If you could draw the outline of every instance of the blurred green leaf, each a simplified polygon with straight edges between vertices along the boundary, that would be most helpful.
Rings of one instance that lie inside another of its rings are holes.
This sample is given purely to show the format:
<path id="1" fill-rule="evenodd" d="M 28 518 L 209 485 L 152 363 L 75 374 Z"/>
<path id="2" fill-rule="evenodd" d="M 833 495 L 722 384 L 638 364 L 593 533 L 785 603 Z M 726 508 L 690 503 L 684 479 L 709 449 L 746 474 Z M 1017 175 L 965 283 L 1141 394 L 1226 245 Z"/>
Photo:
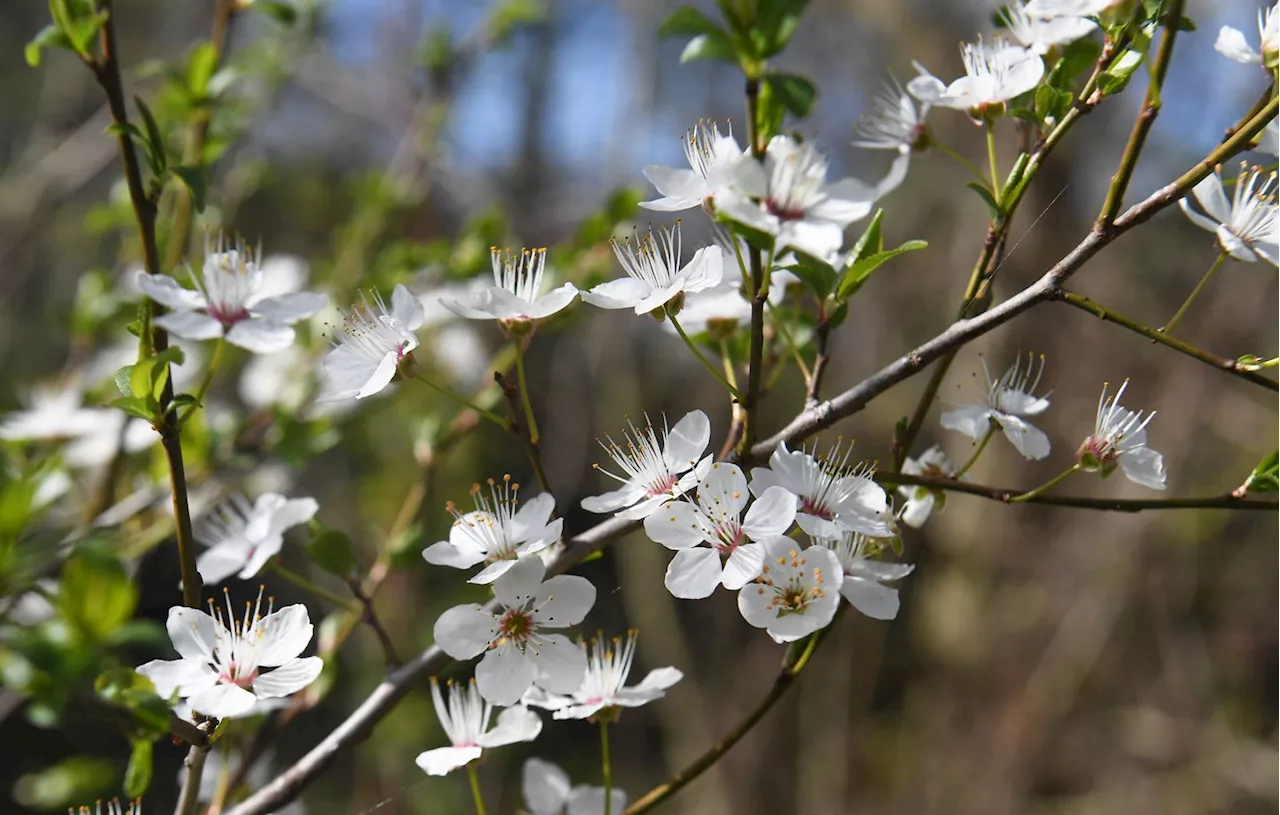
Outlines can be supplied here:
<path id="1" fill-rule="evenodd" d="M 1244 488 L 1246 493 L 1266 493 L 1277 492 L 1280 487 L 1280 453 L 1274 452 L 1262 460 L 1254 469 L 1245 483 Z"/>
<path id="2" fill-rule="evenodd" d="M 914 251 L 926 248 L 928 244 L 921 240 L 911 240 L 892 250 L 884 251 L 862 258 L 848 267 L 837 291 L 837 298 L 843 300 L 855 294 L 871 275 L 875 271 L 889 260 L 907 252 Z"/>
<path id="3" fill-rule="evenodd" d="M 328 529 L 313 538 L 306 546 L 306 550 L 313 561 L 323 569 L 339 577 L 346 578 L 352 574 L 356 564 L 355 547 L 349 536 L 338 530 Z"/>
<path id="4" fill-rule="evenodd" d="M 124 778 L 124 791 L 126 796 L 131 799 L 139 798 L 146 793 L 150 785 L 152 776 L 153 750 L 153 742 L 149 739 L 133 739 L 130 755 Z"/>
<path id="5" fill-rule="evenodd" d="M 207 187 L 206 175 L 203 167 L 188 165 L 180 165 L 170 168 L 171 172 L 182 180 L 190 191 L 196 211 L 200 214 L 204 211 Z"/>
<path id="6" fill-rule="evenodd" d="M 249 8 L 264 14 L 280 24 L 286 26 L 293 26 L 297 20 L 297 11 L 292 4 L 278 0 L 255 0 Z"/>
<path id="7" fill-rule="evenodd" d="M 764 0 L 759 3 L 757 15 L 753 29 L 753 38 L 758 44 L 758 57 L 764 59 L 772 56 L 784 49 L 794 34 L 804 10 L 808 4 L 808 0 Z"/>
<path id="8" fill-rule="evenodd" d="M 731 40 L 722 32 L 718 32 L 699 35 L 690 40 L 682 52 L 680 59 L 681 64 L 704 59 L 718 60 L 733 63 L 739 62 Z"/>
<path id="9" fill-rule="evenodd" d="M 79 631 L 92 641 L 102 641 L 130 619 L 137 601 L 137 588 L 129 578 L 122 563 L 114 556 L 91 547 L 82 547 L 64 566 L 59 587 L 58 604 L 64 615 Z"/>
<path id="10" fill-rule="evenodd" d="M 807 78 L 799 75 L 786 73 L 769 73 L 762 79 L 762 92 L 766 84 L 785 109 L 797 118 L 805 118 L 811 110 L 817 95 L 817 89 L 813 82 Z"/>
<path id="11" fill-rule="evenodd" d="M 663 22 L 659 27 L 657 33 L 660 38 L 668 38 L 678 36 L 694 36 L 717 33 L 724 34 L 723 30 L 700 10 L 690 5 L 685 5 L 674 10 Z"/>
<path id="12" fill-rule="evenodd" d="M 14 788 L 14 798 L 24 807 L 41 810 L 66 810 L 85 801 L 91 801 L 110 791 L 117 782 L 118 770 L 109 760 L 90 756 L 72 756 L 42 770 L 20 776 Z"/>
<path id="13" fill-rule="evenodd" d="M 489 15 L 488 28 L 491 40 L 496 45 L 504 44 L 517 30 L 543 21 L 547 15 L 546 5 L 538 0 L 503 0 L 494 5 Z"/>
<path id="14" fill-rule="evenodd" d="M 196 100 L 202 100 L 207 96 L 208 84 L 216 68 L 219 56 L 217 51 L 212 42 L 205 41 L 198 44 L 192 51 L 187 63 L 186 83 L 187 89 L 192 98 Z"/>
<path id="15" fill-rule="evenodd" d="M 144 143 L 148 148 L 147 153 L 153 172 L 158 176 L 162 174 L 167 164 L 166 150 L 163 135 L 152 112 L 145 102 L 140 97 L 134 96 L 134 102 L 145 125 L 147 136 Z"/>
<path id="16" fill-rule="evenodd" d="M 70 51 L 74 51 L 72 44 L 66 35 L 54 23 L 46 26 L 27 43 L 24 49 L 24 58 L 30 67 L 38 67 L 40 63 L 43 49 L 48 48 L 58 48 Z"/>

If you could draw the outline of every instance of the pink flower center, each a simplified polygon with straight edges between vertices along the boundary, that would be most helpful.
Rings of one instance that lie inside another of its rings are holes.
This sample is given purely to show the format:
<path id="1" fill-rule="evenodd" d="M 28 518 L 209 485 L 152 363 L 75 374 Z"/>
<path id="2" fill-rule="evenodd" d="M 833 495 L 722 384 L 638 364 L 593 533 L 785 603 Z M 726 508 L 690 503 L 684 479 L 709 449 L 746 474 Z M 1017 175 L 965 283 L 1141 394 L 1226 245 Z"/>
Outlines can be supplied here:
<path id="1" fill-rule="evenodd" d="M 647 497 L 654 497 L 669 494 L 677 484 L 678 478 L 673 474 L 669 473 L 649 484 L 647 491 Z"/>
<path id="2" fill-rule="evenodd" d="M 819 502 L 810 497 L 802 497 L 800 511 L 805 514 L 811 515 L 826 520 L 832 520 L 834 516 L 831 510 L 826 507 Z"/>
<path id="3" fill-rule="evenodd" d="M 770 198 L 765 200 L 765 205 L 768 212 L 783 221 L 792 221 L 803 220 L 806 214 L 804 208 L 788 207 L 782 203 L 776 202 L 774 199 Z"/>
<path id="4" fill-rule="evenodd" d="M 536 629 L 536 625 L 531 615 L 520 609 L 507 609 L 499 620 L 499 628 L 501 635 L 493 644 L 500 645 L 507 641 L 520 645 L 524 643 L 532 636 Z"/>
<path id="5" fill-rule="evenodd" d="M 232 684 L 245 689 L 250 687 L 258 674 L 256 669 L 244 675 L 239 675 L 239 669 L 235 662 L 232 662 L 225 671 L 220 672 L 218 676 L 218 684 Z"/>
<path id="6" fill-rule="evenodd" d="M 240 321 L 249 317 L 248 310 L 241 306 L 234 306 L 234 307 L 214 305 L 209 307 L 209 315 L 222 324 L 225 328 L 229 328 Z"/>

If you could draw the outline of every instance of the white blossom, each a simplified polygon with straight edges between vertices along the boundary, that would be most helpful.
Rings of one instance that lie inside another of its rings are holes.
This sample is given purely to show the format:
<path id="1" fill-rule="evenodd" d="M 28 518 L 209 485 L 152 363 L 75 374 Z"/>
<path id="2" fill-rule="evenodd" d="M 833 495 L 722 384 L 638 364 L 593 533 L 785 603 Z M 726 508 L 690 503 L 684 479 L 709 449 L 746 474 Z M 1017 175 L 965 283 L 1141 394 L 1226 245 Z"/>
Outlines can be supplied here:
<path id="1" fill-rule="evenodd" d="M 534 683 L 553 693 L 572 693 L 581 685 L 586 669 L 585 654 L 564 635 L 544 633 L 546 629 L 565 628 L 579 623 L 595 603 L 596 589 L 586 578 L 560 574 L 543 582 L 546 567 L 539 557 L 523 557 L 491 585 L 500 608 L 496 614 L 475 604 L 458 605 L 444 612 L 434 625 L 435 642 L 453 659 L 465 660 L 484 654 L 475 671 L 479 693 L 493 705 L 513 706 Z"/>
<path id="2" fill-rule="evenodd" d="M 166 625 L 179 660 L 152 660 L 136 670 L 151 680 L 160 696 L 168 698 L 176 693 L 195 713 L 219 719 L 241 715 L 251 710 L 259 700 L 286 697 L 306 687 L 317 678 L 324 664 L 319 657 L 299 657 L 312 638 L 313 628 L 304 605 L 292 605 L 273 611 L 269 602 L 266 616 L 262 615 L 262 593 L 255 604 L 246 603 L 244 618 L 237 621 L 227 594 L 226 615 L 216 607 L 213 614 L 186 607 L 171 607 Z"/>
<path id="3" fill-rule="evenodd" d="M 946 85 L 917 64 L 920 75 L 909 82 L 908 89 L 917 99 L 937 105 L 969 111 L 978 115 L 984 115 L 989 107 L 996 107 L 1036 87 L 1044 73 L 1044 63 L 1039 55 L 1019 45 L 997 38 L 990 45 L 982 41 L 961 44 L 961 56 L 966 75 Z"/>
<path id="4" fill-rule="evenodd" d="M 1274 70 L 1278 52 L 1280 52 L 1280 3 L 1258 10 L 1258 26 L 1260 49 L 1255 51 L 1242 31 L 1230 26 L 1222 26 L 1215 42 L 1215 49 L 1221 54 L 1234 61 L 1244 64 L 1268 65 L 1268 70 Z"/>
<path id="5" fill-rule="evenodd" d="M 645 236 L 635 235 L 635 239 L 611 240 L 611 247 L 627 276 L 601 284 L 582 294 L 584 301 L 605 309 L 633 308 L 636 314 L 645 314 L 671 303 L 678 308 L 683 295 L 704 290 L 719 283 L 723 274 L 723 259 L 719 245 L 698 249 L 686 265 L 680 266 L 681 244 L 680 224 L 677 220 L 676 225 L 660 229 L 656 238 L 652 229 Z"/>
<path id="6" fill-rule="evenodd" d="M 906 91 L 895 78 L 882 85 L 872 98 L 871 107 L 860 116 L 855 126 L 853 146 L 869 149 L 879 149 L 895 151 L 905 155 L 926 148 L 929 140 L 926 118 L 932 105 L 928 102 L 919 101 Z"/>
<path id="7" fill-rule="evenodd" d="M 745 475 L 735 464 L 716 463 L 698 487 L 696 503 L 685 500 L 667 502 L 645 519 L 645 531 L 651 539 L 677 551 L 666 571 L 665 584 L 673 596 L 685 599 L 699 599 L 709 596 L 720 585 L 731 591 L 737 590 L 758 575 L 763 559 L 763 549 L 759 542 L 786 533 L 795 518 L 797 498 L 781 486 L 767 488 L 748 508 L 749 492 Z"/>
<path id="8" fill-rule="evenodd" d="M 827 184 L 827 159 L 808 143 L 799 144 L 789 136 L 779 135 L 770 140 L 763 162 L 747 161 L 734 165 L 731 186 L 716 200 L 717 214 L 774 237 L 776 252 L 789 248 L 820 258 L 825 258 L 840 248 L 845 227 L 869 214 L 875 201 L 899 183 L 905 171 L 905 163 L 876 187 L 853 178 Z"/>
<path id="9" fill-rule="evenodd" d="M 522 791 L 525 807 L 531 815 L 601 815 L 605 812 L 606 788 L 581 785 L 572 787 L 569 777 L 558 765 L 536 758 L 528 758 L 522 768 Z M 624 791 L 614 788 L 609 793 L 609 812 L 619 815 L 626 809 L 627 797 Z"/>
<path id="10" fill-rule="evenodd" d="M 731 129 L 722 135 L 716 122 L 702 121 L 694 128 L 686 132 L 684 150 L 691 169 L 687 170 L 656 165 L 647 165 L 642 172 L 663 197 L 655 200 L 641 202 L 639 206 L 656 211 L 679 211 L 703 205 L 727 185 L 733 167 L 739 162 L 750 159 L 732 136 Z"/>
<path id="11" fill-rule="evenodd" d="M 843 575 L 840 564 L 833 552 L 823 547 L 811 547 L 801 550 L 797 542 L 779 535 L 763 543 L 764 561 L 759 576 L 739 592 L 738 604 L 745 621 L 758 628 L 764 628 L 777 643 L 795 641 L 830 624 L 838 605 Z"/>
<path id="12" fill-rule="evenodd" d="M 991 378 L 985 359 L 980 359 L 986 383 L 981 404 L 960 406 L 943 414 L 940 421 L 943 427 L 960 432 L 975 440 L 983 439 L 993 422 L 1026 459 L 1043 459 L 1051 452 L 1048 436 L 1023 418 L 1042 414 L 1049 406 L 1048 394 L 1042 397 L 1034 394 L 1044 370 L 1044 357 L 1040 356 L 1038 369 L 1033 355 L 1029 355 L 1026 369 L 1021 367 L 1021 356 L 997 381 Z"/>
<path id="13" fill-rule="evenodd" d="M 318 503 L 311 497 L 288 499 L 277 493 L 262 494 L 252 506 L 243 495 L 236 495 L 205 517 L 194 530 L 195 539 L 208 548 L 197 558 L 197 569 L 206 584 L 216 584 L 237 573 L 240 579 L 248 579 L 258 574 L 271 558 L 280 552 L 283 545 L 283 533 L 289 528 L 309 521 L 318 512 Z"/>
<path id="14" fill-rule="evenodd" d="M 1065 15 L 1046 17 L 1029 14 L 1025 3 L 1016 0 L 1002 9 L 1001 16 L 1005 24 L 1005 32 L 1017 43 L 1037 55 L 1043 55 L 1056 46 L 1069 44 L 1090 34 L 1097 26 L 1096 22 L 1084 16 Z"/>
<path id="15" fill-rule="evenodd" d="M 590 512 L 599 513 L 615 512 L 619 517 L 635 521 L 647 517 L 665 500 L 676 498 L 693 489 L 711 468 L 711 456 L 704 456 L 710 437 L 710 424 L 705 412 L 695 410 L 686 415 L 672 428 L 668 429 L 664 422 L 661 442 L 652 424 L 648 422 L 639 430 L 629 422 L 621 444 L 608 435 L 599 443 L 624 474 L 617 475 L 596 465 L 596 469 L 623 484 L 619 489 L 583 499 L 581 506 Z"/>
<path id="16" fill-rule="evenodd" d="M 1026 12 L 1031 15 L 1047 19 L 1054 19 L 1064 17 L 1082 17 L 1097 16 L 1127 0 L 1029 0 L 1026 6 Z"/>
<path id="17" fill-rule="evenodd" d="M 896 534 L 885 491 L 871 479 L 872 467 L 851 467 L 852 446 L 844 448 L 838 442 L 823 461 L 804 451 L 790 451 L 782 441 L 769 458 L 770 468 L 752 468 L 750 490 L 757 498 L 772 488 L 779 486 L 797 497 L 796 521 L 802 530 L 815 537 L 836 537 L 851 530 L 877 537 L 888 537 Z"/>
<path id="18" fill-rule="evenodd" d="M 324 382 L 318 401 L 333 401 L 364 398 L 380 392 L 391 382 L 400 366 L 419 344 L 414 333 L 424 322 L 424 312 L 421 302 L 402 285 L 396 285 L 392 295 L 392 308 L 388 310 L 382 298 L 376 294 L 372 306 L 366 296 L 362 307 L 354 308 L 333 343 L 334 347 L 322 362 L 322 375 Z"/>
<path id="19" fill-rule="evenodd" d="M 542 723 L 538 715 L 524 706 L 513 706 L 502 710 L 494 727 L 488 728 L 494 706 L 482 698 L 474 679 L 464 685 L 448 682 L 448 702 L 442 696 L 437 679 L 433 677 L 431 681 L 431 695 L 438 719 L 451 745 L 426 751 L 416 757 L 416 764 L 429 775 L 442 776 L 479 758 L 484 750 L 535 739 L 541 731 Z"/>
<path id="20" fill-rule="evenodd" d="M 553 694 L 536 687 L 529 689 L 524 698 L 525 703 L 553 711 L 554 719 L 587 719 L 603 711 L 609 716 L 613 708 L 638 707 L 665 696 L 667 689 L 681 680 L 683 673 L 671 666 L 650 671 L 637 686 L 625 686 L 634 658 L 637 632 L 632 629 L 625 638 L 615 637 L 609 641 L 598 637 L 582 647 L 586 654 L 587 666 L 583 684 L 571 694 Z"/>
<path id="21" fill-rule="evenodd" d="M 906 500 L 900 515 L 903 522 L 914 528 L 921 528 L 931 515 L 941 496 L 936 491 L 924 486 L 910 485 L 902 485 L 897 490 Z M 918 459 L 906 458 L 901 469 L 904 474 L 937 478 L 951 478 L 955 472 L 955 467 L 940 446 L 934 445 L 924 452 Z"/>
<path id="22" fill-rule="evenodd" d="M 99 433 L 112 423 L 111 417 L 118 412 L 105 408 L 90 408 L 83 406 L 84 390 L 78 380 L 73 380 L 36 385 L 22 395 L 26 408 L 6 414 L 0 422 L 0 439 L 12 441 L 49 441 L 72 438 Z"/>
<path id="23" fill-rule="evenodd" d="M 155 324 L 181 337 L 192 340 L 206 340 L 225 336 L 227 342 L 255 353 L 272 353 L 293 344 L 295 334 L 292 324 L 315 314 L 326 306 L 326 295 L 309 292 L 285 292 L 268 296 L 264 292 L 264 277 L 257 255 L 242 244 L 235 249 L 224 250 L 220 239 L 216 246 L 206 242 L 205 259 L 199 277 L 188 269 L 195 289 L 185 289 L 172 277 L 138 272 L 137 285 L 149 298 L 173 310 L 155 319 Z"/>
<path id="24" fill-rule="evenodd" d="M 1159 490 L 1165 490 L 1165 471 L 1162 455 L 1147 446 L 1146 427 L 1156 414 L 1152 412 L 1143 417 L 1142 413 L 1131 411 L 1121 406 L 1119 401 L 1129 382 L 1125 380 L 1115 394 L 1108 399 L 1106 384 L 1100 397 L 1095 419 L 1095 429 L 1081 446 L 1076 457 L 1084 470 L 1100 472 L 1106 478 L 1118 465 L 1130 481 L 1149 488 Z"/>
<path id="25" fill-rule="evenodd" d="M 486 562 L 486 567 L 467 581 L 478 584 L 489 584 L 507 572 L 521 557 L 539 552 L 555 544 L 561 536 L 563 519 L 549 519 L 555 507 L 554 497 L 548 493 L 542 493 L 519 508 L 519 485 L 511 482 L 510 475 L 505 475 L 500 489 L 494 479 L 488 479 L 489 495 L 477 484 L 473 485 L 471 493 L 476 509 L 460 514 L 451 501 L 446 506 L 455 518 L 448 540 L 432 544 L 422 554 L 428 563 L 464 569 Z"/>
<path id="26" fill-rule="evenodd" d="M 1178 203 L 1187 216 L 1197 225 L 1216 234 L 1219 247 L 1234 259 L 1246 262 L 1256 262 L 1260 257 L 1273 265 L 1280 265 L 1280 217 L 1277 213 L 1277 192 L 1276 173 L 1255 168 L 1251 172 L 1244 164 L 1236 181 L 1232 201 L 1228 203 L 1220 171 L 1209 174 L 1192 189 L 1192 194 L 1205 213 L 1200 213 L 1190 207 L 1185 197 Z"/>
<path id="27" fill-rule="evenodd" d="M 494 285 L 471 295 L 466 301 L 441 300 L 442 305 L 460 316 L 470 319 L 495 319 L 507 330 L 513 333 L 527 331 L 533 322 L 549 317 L 568 306 L 578 293 L 576 287 L 568 282 L 546 293 L 542 293 L 546 256 L 546 248 L 524 249 L 519 252 L 494 248 L 490 249 Z"/>
<path id="28" fill-rule="evenodd" d="M 897 615 L 900 604 L 897 589 L 882 584 L 891 581 L 900 580 L 913 570 L 914 565 L 893 563 L 872 559 L 871 554 L 881 550 L 882 543 L 853 532 L 836 540 L 815 540 L 814 545 L 805 550 L 806 555 L 819 548 L 830 549 L 838 561 L 844 575 L 839 592 L 849 603 L 866 616 L 881 620 L 893 620 Z"/>

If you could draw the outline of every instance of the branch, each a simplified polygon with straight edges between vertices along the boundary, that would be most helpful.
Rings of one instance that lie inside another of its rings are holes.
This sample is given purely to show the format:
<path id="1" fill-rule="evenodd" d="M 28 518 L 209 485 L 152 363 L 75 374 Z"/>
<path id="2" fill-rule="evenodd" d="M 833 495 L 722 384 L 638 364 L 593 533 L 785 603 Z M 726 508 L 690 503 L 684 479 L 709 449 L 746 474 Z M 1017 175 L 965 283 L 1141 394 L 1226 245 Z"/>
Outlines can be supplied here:
<path id="1" fill-rule="evenodd" d="M 191 745 L 184 763 L 186 769 L 177 803 L 174 811 L 176 815 L 194 815 L 198 806 L 200 783 L 205 763 L 210 747 L 203 745 Z"/>
<path id="2" fill-rule="evenodd" d="M 1198 509 L 1229 509 L 1274 511 L 1280 508 L 1280 504 L 1273 500 L 1244 498 L 1229 492 L 1221 495 L 1195 498 L 1121 499 L 1042 495 L 1027 499 L 1019 503 L 1060 506 L 1102 511 L 1133 512 L 1149 510 Z M 985 486 L 946 478 L 908 475 L 899 473 L 876 472 L 875 481 L 891 486 L 906 485 L 920 486 L 962 493 L 1008 504 L 1016 497 L 1025 494 L 1024 490 Z"/>
<path id="3" fill-rule="evenodd" d="M 1063 289 L 1056 291 L 1055 300 L 1076 307 L 1105 321 L 1117 324 L 1163 345 L 1251 383 L 1276 391 L 1280 388 L 1277 382 L 1230 359 L 1221 357 L 1177 339 L 1106 307 L 1083 295 Z"/>
<path id="4" fill-rule="evenodd" d="M 745 451 L 743 465 L 765 460 L 780 442 L 796 443 L 860 410 L 874 397 L 918 372 L 924 365 L 990 331 L 1038 303 L 1055 298 L 1058 286 L 1112 240 L 1173 203 L 1212 170 L 1212 166 L 1239 151 L 1275 115 L 1276 99 L 1221 146 L 1176 181 L 1130 209 L 1105 232 L 1096 229 L 1036 283 L 1009 300 L 976 317 L 960 320 L 936 337 L 835 398 L 801 412 L 785 429 Z M 442 670 L 452 660 L 434 645 L 386 677 L 349 717 L 300 759 L 248 799 L 228 811 L 226 815 L 260 815 L 279 809 L 294 799 L 306 785 L 331 765 L 341 751 L 363 741 L 401 698 L 419 685 L 423 679 Z M 636 530 L 640 522 L 611 518 L 566 541 L 548 569 L 550 575 L 562 573 L 617 538 Z"/>

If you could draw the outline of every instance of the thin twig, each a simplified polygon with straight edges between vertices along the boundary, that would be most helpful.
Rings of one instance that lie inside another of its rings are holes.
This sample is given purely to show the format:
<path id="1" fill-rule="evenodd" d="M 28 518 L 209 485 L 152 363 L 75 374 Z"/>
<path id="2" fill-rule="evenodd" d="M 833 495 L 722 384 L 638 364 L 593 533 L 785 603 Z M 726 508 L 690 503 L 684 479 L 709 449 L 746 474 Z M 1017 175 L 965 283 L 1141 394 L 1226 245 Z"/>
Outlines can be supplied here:
<path id="1" fill-rule="evenodd" d="M 210 746 L 195 744 L 190 747 L 183 764 L 186 770 L 177 802 L 174 811 L 175 815 L 194 815 L 198 806 L 200 783 Z"/>
<path id="2" fill-rule="evenodd" d="M 363 590 L 359 579 L 352 578 L 347 581 L 349 587 L 353 594 L 363 607 L 364 611 L 363 619 L 374 631 L 383 649 L 388 665 L 392 667 L 402 664 L 402 660 L 398 656 L 391 638 L 377 616 L 373 606 L 372 600 Z"/>

